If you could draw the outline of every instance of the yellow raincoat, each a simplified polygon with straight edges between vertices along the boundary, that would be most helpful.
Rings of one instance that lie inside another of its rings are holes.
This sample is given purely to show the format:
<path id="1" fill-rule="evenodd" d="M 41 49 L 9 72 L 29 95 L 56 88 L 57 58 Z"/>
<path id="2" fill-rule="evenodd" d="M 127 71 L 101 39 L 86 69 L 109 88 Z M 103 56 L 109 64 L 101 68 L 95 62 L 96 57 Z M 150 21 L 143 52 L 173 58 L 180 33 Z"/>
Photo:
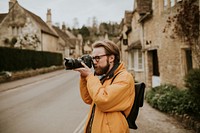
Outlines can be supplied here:
<path id="1" fill-rule="evenodd" d="M 111 85 L 112 78 L 107 80 L 106 79 L 102 86 L 102 84 L 97 76 L 95 76 L 92 74 L 89 75 L 85 78 L 81 77 L 80 82 L 80 90 L 81 96 L 84 102 L 88 104 L 91 104 L 90 111 L 85 127 L 85 129 L 84 133 L 86 133 L 86 128 L 88 124 L 92 112 L 92 108 L 95 104 L 96 105 L 93 122 L 92 127 L 92 133 L 130 133 L 129 129 L 128 124 L 122 112 L 127 116 L 129 113 L 133 104 L 134 100 L 135 93 L 134 82 L 132 75 L 126 71 L 126 70 L 123 63 L 121 63 L 115 71 L 114 74 L 115 76 L 118 72 L 119 73 L 114 80 L 112 84 Z"/>

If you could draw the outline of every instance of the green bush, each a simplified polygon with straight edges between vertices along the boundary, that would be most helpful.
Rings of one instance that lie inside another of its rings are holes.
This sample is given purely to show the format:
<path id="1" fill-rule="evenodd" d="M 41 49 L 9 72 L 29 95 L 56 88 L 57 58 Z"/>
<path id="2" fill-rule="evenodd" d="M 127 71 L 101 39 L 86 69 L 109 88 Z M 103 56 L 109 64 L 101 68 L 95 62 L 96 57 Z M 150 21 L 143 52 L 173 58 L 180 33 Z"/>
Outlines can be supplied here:
<path id="1" fill-rule="evenodd" d="M 185 90 L 181 90 L 171 85 L 160 85 L 162 86 L 155 87 L 146 92 L 146 93 L 145 97 L 147 102 L 153 107 L 160 110 L 161 111 L 169 113 L 174 112 L 180 114 L 188 114 L 199 118 L 200 116 L 200 107 L 197 100 L 192 94 L 189 89 Z"/>
<path id="2" fill-rule="evenodd" d="M 190 71 L 189 72 L 185 77 L 185 81 L 186 87 L 188 87 L 190 89 L 191 93 L 193 93 L 196 98 L 200 98 L 200 69 L 194 69 Z"/>
<path id="3" fill-rule="evenodd" d="M 18 71 L 28 69 L 35 69 L 44 67 L 57 66 L 63 65 L 63 61 L 62 54 L 58 53 L 48 52 L 41 51 L 27 50 L 18 49 L 14 48 L 0 47 L 0 58 L 1 56 L 0 65 L 0 72 L 3 71 Z"/>
<path id="4" fill-rule="evenodd" d="M 174 106 L 177 102 L 177 97 L 176 92 L 177 94 L 177 88 L 176 90 L 175 86 L 169 85 L 163 85 L 161 86 L 150 89 L 152 90 L 146 93 L 146 98 L 149 103 L 154 107 L 160 110 L 165 112 L 169 112 L 173 110 L 175 106 Z"/>

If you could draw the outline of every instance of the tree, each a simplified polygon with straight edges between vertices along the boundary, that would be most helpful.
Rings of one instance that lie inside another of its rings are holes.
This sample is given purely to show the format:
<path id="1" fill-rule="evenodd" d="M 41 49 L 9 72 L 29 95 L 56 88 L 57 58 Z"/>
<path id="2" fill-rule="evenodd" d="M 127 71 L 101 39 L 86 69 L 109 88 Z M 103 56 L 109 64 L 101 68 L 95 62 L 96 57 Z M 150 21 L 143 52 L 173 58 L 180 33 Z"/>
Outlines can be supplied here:
<path id="1" fill-rule="evenodd" d="M 90 36 L 90 31 L 89 30 L 86 26 L 82 26 L 82 27 L 83 28 L 79 29 L 79 32 L 83 37 L 85 43 L 86 41 Z"/>
<path id="2" fill-rule="evenodd" d="M 104 22 L 100 24 L 99 29 L 100 35 L 105 35 L 103 34 L 108 33 L 109 27 L 107 23 Z"/>

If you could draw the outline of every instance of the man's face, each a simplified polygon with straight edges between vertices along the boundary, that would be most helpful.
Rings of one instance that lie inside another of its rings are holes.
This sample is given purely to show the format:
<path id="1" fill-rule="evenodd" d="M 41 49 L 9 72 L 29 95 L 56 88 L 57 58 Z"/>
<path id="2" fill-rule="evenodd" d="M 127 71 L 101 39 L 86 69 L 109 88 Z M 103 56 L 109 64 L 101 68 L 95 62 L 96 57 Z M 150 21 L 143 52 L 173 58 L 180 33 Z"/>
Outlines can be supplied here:
<path id="1" fill-rule="evenodd" d="M 106 74 L 108 71 L 110 67 L 109 63 L 109 59 L 108 56 L 110 55 L 106 55 L 105 50 L 103 47 L 98 47 L 100 48 L 94 48 L 92 52 L 93 62 L 94 64 L 95 74 L 99 76 L 100 75 Z"/>

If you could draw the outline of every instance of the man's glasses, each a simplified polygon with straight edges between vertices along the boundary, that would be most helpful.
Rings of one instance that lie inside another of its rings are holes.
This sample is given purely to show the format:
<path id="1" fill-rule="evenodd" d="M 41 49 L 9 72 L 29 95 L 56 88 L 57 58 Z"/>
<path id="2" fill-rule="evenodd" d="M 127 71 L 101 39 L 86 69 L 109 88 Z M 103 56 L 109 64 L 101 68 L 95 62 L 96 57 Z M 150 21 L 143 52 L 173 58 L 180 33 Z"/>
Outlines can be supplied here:
<path id="1" fill-rule="evenodd" d="M 107 56 L 109 54 L 103 54 L 105 55 L 101 55 L 92 57 L 92 59 L 96 61 L 96 62 L 100 62 L 99 61 L 103 56 Z"/>

